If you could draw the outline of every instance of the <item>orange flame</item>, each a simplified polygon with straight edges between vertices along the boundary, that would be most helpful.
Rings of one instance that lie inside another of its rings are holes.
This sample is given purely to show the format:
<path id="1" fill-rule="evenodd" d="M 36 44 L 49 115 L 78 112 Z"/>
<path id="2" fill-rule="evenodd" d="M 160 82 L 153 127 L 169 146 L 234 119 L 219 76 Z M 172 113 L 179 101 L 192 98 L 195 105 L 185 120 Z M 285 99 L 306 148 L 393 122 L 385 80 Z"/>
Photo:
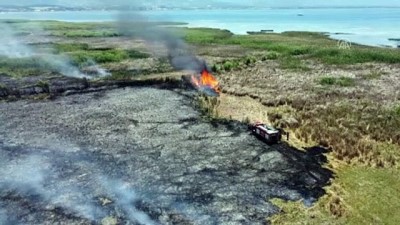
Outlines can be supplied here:
<path id="1" fill-rule="evenodd" d="M 198 89 L 208 88 L 212 89 L 215 93 L 219 94 L 221 92 L 220 90 L 219 83 L 215 77 L 210 73 L 206 70 L 203 70 L 201 76 L 199 77 L 195 75 L 192 75 L 191 80 L 192 80 L 192 84 Z"/>

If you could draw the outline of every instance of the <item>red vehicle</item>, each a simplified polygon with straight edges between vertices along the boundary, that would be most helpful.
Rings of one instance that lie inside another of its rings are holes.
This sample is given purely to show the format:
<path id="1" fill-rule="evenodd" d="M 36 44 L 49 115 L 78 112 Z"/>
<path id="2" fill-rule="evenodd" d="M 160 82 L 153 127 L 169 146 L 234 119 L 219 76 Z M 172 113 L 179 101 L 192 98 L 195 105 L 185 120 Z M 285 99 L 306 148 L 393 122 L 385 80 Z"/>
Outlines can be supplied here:
<path id="1" fill-rule="evenodd" d="M 282 135 L 281 131 L 274 128 L 270 126 L 268 126 L 260 122 L 255 122 L 257 123 L 251 124 L 250 123 L 249 128 L 252 132 L 252 133 L 262 139 L 268 143 L 277 143 L 281 141 Z"/>

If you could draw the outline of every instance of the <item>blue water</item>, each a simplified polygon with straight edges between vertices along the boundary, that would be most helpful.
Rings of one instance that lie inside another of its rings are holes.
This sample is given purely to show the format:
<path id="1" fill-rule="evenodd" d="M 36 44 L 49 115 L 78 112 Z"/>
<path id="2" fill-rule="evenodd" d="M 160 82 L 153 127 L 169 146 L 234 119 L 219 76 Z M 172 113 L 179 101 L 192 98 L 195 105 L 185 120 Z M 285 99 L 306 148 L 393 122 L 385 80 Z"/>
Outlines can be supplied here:
<path id="1" fill-rule="evenodd" d="M 257 31 L 263 29 L 271 29 L 276 32 L 289 31 L 313 31 L 335 33 L 345 33 L 347 34 L 331 35 L 335 38 L 341 39 L 363 44 L 379 46 L 384 45 L 396 46 L 396 42 L 390 41 L 387 38 L 400 38 L 400 8 L 374 8 L 344 9 L 333 8 L 329 9 L 282 9 L 238 10 L 178 10 L 150 11 L 138 12 L 151 21 L 166 21 L 187 22 L 189 27 L 210 27 L 227 29 L 238 34 L 244 34 L 248 31 Z M 65 11 L 63 12 L 22 12 L 0 13 L 0 19 L 21 19 L 44 20 L 81 21 L 114 21 L 118 16 L 118 12 L 114 11 Z M 300 14 L 304 16 L 297 16 Z"/>

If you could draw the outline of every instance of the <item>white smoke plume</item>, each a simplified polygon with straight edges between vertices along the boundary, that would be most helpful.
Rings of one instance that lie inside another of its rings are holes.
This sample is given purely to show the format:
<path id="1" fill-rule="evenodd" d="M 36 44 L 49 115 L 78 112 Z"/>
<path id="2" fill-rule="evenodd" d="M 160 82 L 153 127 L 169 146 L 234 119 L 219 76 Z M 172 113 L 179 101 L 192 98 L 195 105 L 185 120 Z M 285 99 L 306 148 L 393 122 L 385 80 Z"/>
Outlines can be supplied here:
<path id="1" fill-rule="evenodd" d="M 110 196 L 114 196 L 117 205 L 124 210 L 130 221 L 138 222 L 145 225 L 159 225 L 155 222 L 146 214 L 138 210 L 133 206 L 134 202 L 139 199 L 136 194 L 134 190 L 131 188 L 129 183 L 125 183 L 121 181 L 115 180 L 111 180 L 104 178 L 100 178 L 106 190 Z"/>
<path id="2" fill-rule="evenodd" d="M 39 52 L 34 48 L 27 45 L 21 42 L 18 37 L 14 28 L 9 25 L 5 23 L 0 23 L 0 28 L 2 31 L 2 35 L 0 35 L 0 39 L 1 43 L 0 48 L 0 56 L 4 56 L 10 58 L 18 58 L 35 57 L 50 65 L 51 69 L 56 71 L 65 76 L 80 78 L 87 78 L 89 79 L 93 77 L 81 72 L 78 67 L 74 66 L 71 62 L 70 58 L 65 55 L 58 55 L 51 53 L 53 51 L 50 50 L 46 52 Z M 92 69 L 95 75 L 102 77 L 110 75 L 106 70 L 102 68 L 93 61 L 90 63 L 95 66 Z M 36 32 L 42 32 L 38 26 L 33 27 Z"/>
<path id="3" fill-rule="evenodd" d="M 21 156 L 16 158 L 7 156 L 0 158 L 0 196 L 6 196 L 8 191 L 12 191 L 20 196 L 28 199 L 32 196 L 39 197 L 40 201 L 47 207 L 49 204 L 53 207 L 60 207 L 66 212 L 93 222 L 99 222 L 108 215 L 99 203 L 90 199 L 89 194 L 96 192 L 95 187 L 89 185 L 84 187 L 79 184 L 74 176 L 62 177 L 64 176 L 53 163 L 57 161 L 53 156 L 36 155 Z M 147 214 L 135 208 L 135 203 L 139 198 L 134 190 L 129 183 L 125 183 L 117 179 L 110 179 L 104 175 L 97 169 L 98 165 L 94 163 L 91 167 L 89 183 L 98 184 L 103 195 L 112 200 L 114 206 L 123 210 L 128 220 L 145 225 L 158 225 L 158 223 L 153 221 Z M 0 209 L 0 225 L 7 223 L 8 220 L 6 211 Z M 55 156 L 70 160 L 68 155 Z M 79 159 L 75 162 L 79 164 Z"/>
<path id="4" fill-rule="evenodd" d="M 0 207 L 0 225 L 6 225 L 7 221 L 6 223 L 7 218 L 7 214 L 5 210 L 2 210 Z"/>
<path id="5" fill-rule="evenodd" d="M 96 62 L 92 60 L 88 60 L 87 64 L 89 65 L 87 69 L 93 73 L 98 77 L 106 77 L 111 75 L 112 74 L 105 69 L 99 66 Z"/>
<path id="6" fill-rule="evenodd" d="M 7 57 L 14 58 L 29 57 L 33 56 L 33 52 L 26 46 L 20 42 L 18 38 L 16 36 L 15 32 L 11 27 L 4 23 L 0 23 L 0 28 L 1 32 L 0 39 L 0 55 L 9 56 Z"/>
<path id="7" fill-rule="evenodd" d="M 45 202 L 51 203 L 55 206 L 61 207 L 70 211 L 81 217 L 94 221 L 100 217 L 101 217 L 102 213 L 100 209 L 87 201 L 84 195 L 78 186 L 74 186 L 70 181 L 58 181 L 56 185 L 53 187 L 51 181 L 61 175 L 51 170 L 52 166 L 49 160 L 42 156 L 36 155 L 31 156 L 18 158 L 2 164 L 0 167 L 0 189 L 16 191 L 19 195 L 28 197 L 32 195 L 38 196 Z"/>

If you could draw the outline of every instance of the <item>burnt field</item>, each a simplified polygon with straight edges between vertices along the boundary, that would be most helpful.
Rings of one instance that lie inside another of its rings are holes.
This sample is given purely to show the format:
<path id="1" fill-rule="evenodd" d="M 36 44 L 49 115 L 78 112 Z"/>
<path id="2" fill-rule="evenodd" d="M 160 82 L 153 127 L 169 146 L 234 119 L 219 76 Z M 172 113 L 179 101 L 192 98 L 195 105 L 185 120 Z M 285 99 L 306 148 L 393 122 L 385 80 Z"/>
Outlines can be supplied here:
<path id="1" fill-rule="evenodd" d="M 4 34 L 1 38 L 6 45 L 0 48 L 0 224 L 194 224 L 399 224 L 400 216 L 391 212 L 399 211 L 400 119 L 399 91 L 400 55 L 398 49 L 370 47 L 352 44 L 350 48 L 342 49 L 338 42 L 321 33 L 295 31 L 249 35 L 236 35 L 226 30 L 206 28 L 163 27 L 168 24 L 151 23 L 146 26 L 131 26 L 124 22 L 108 23 L 75 23 L 51 21 L 28 21 L 9 20 L 0 22 Z M 290 132 L 288 144 L 268 146 L 249 134 L 246 125 L 257 120 Z M 204 94 L 198 97 L 185 83 L 189 84 Z M 324 150 L 315 145 L 325 146 L 331 151 L 323 155 Z M 333 172 L 335 177 L 330 185 L 325 187 Z M 306 207 L 319 198 L 311 207 Z"/>
<path id="2" fill-rule="evenodd" d="M 304 200 L 304 204 L 310 204 L 324 194 L 323 188 L 332 176 L 332 172 L 322 167 L 327 160 L 322 154 L 324 150 L 316 147 L 306 152 L 297 150 L 285 144 L 269 146 L 249 134 L 246 125 L 239 122 L 210 120 L 200 113 L 192 92 L 179 89 L 162 89 L 151 87 L 134 87 L 57 98 L 51 101 L 40 101 L 24 100 L 0 103 L 0 213 L 0 224 L 263 224 L 268 223 L 267 218 L 280 210 L 269 201 L 274 198 L 289 200 Z"/>

